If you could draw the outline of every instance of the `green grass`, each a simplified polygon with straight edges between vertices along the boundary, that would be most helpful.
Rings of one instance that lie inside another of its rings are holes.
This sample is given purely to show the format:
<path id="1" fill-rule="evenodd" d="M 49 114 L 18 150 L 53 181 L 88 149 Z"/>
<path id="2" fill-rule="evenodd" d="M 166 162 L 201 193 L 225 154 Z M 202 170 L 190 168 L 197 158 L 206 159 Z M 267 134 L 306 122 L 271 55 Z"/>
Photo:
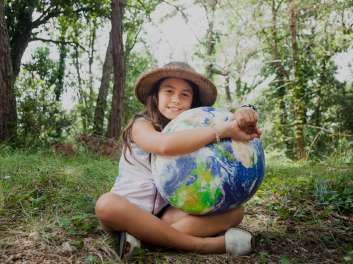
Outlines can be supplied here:
<path id="1" fill-rule="evenodd" d="M 110 189 L 117 173 L 117 162 L 102 157 L 84 154 L 69 157 L 61 156 L 56 156 L 50 153 L 38 153 L 34 154 L 18 152 L 0 156 L 0 180 L 2 203 L 0 211 L 2 222 L 9 226 L 28 224 L 35 222 L 45 222 L 43 228 L 47 226 L 55 226 L 61 229 L 69 235 L 78 236 L 83 236 L 96 229 L 97 223 L 94 213 L 94 206 L 98 196 Z"/>
<path id="2" fill-rule="evenodd" d="M 317 209 L 324 213 L 330 211 L 334 211 L 340 214 L 348 214 L 353 212 L 353 164 L 336 158 L 331 158 L 324 161 L 309 161 L 293 162 L 289 160 L 274 158 L 270 155 L 266 172 L 266 177 L 260 190 L 257 194 L 260 198 L 265 196 L 269 197 L 269 193 L 274 194 L 273 203 L 267 205 L 285 217 L 287 213 L 299 217 L 306 214 L 306 210 Z M 346 155 L 352 156 L 351 152 Z"/>
<path id="3" fill-rule="evenodd" d="M 56 251 L 56 255 L 65 257 L 67 253 L 62 253 L 63 244 L 67 241 L 72 248 L 73 259 L 79 263 L 114 263 L 116 258 L 111 248 L 112 240 L 102 232 L 94 214 L 94 205 L 98 197 L 111 188 L 117 173 L 117 162 L 110 159 L 85 153 L 69 157 L 55 155 L 50 152 L 33 153 L 16 151 L 2 146 L 0 153 L 0 255 L 7 256 L 14 255 L 20 243 L 32 241 L 35 252 L 42 252 L 37 248 L 41 245 Z M 271 243 L 278 240 L 291 239 L 301 245 L 311 244 L 305 233 L 321 230 L 318 238 L 320 243 L 330 250 L 335 250 L 335 254 L 330 253 L 333 262 L 337 260 L 348 263 L 352 259 L 353 251 L 349 237 L 352 232 L 351 222 L 346 222 L 353 210 L 353 162 L 347 159 L 347 155 L 332 157 L 322 161 L 293 162 L 274 153 L 268 154 L 265 180 L 255 196 L 245 206 L 256 215 L 266 216 L 266 222 L 258 225 L 259 230 L 270 232 L 264 237 L 263 244 L 276 249 Z M 316 257 L 309 255 L 305 257 L 286 251 L 284 247 L 275 252 L 263 247 L 251 257 L 259 263 L 275 262 L 280 263 L 304 263 Z M 159 263 L 173 263 L 204 260 L 204 256 L 189 254 L 168 255 L 167 253 L 145 250 L 142 257 L 135 258 L 136 263 L 142 261 L 145 257 Z M 290 229 L 294 225 L 296 235 L 292 237 Z M 217 261 L 229 261 L 229 259 L 218 259 Z"/>

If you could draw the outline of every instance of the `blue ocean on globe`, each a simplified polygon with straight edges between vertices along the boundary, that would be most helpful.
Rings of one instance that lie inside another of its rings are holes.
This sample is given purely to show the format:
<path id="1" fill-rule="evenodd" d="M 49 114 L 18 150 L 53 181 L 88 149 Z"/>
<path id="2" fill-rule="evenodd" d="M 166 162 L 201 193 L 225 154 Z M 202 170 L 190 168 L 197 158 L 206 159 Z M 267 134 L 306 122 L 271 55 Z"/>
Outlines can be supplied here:
<path id="1" fill-rule="evenodd" d="M 161 195 L 173 206 L 191 214 L 206 214 L 216 212 L 221 212 L 238 206 L 245 202 L 252 197 L 260 185 L 264 177 L 265 159 L 262 144 L 260 139 L 255 139 L 248 142 L 239 142 L 229 139 L 223 139 L 219 142 L 215 142 L 207 145 L 194 152 L 185 155 L 173 156 L 166 156 L 154 155 L 152 158 L 152 170 L 155 177 L 155 183 Z M 204 127 L 216 127 L 218 122 L 232 120 L 233 114 L 229 112 L 211 107 L 201 107 L 185 111 L 172 121 L 164 128 L 163 133 L 169 133 L 193 128 Z"/>

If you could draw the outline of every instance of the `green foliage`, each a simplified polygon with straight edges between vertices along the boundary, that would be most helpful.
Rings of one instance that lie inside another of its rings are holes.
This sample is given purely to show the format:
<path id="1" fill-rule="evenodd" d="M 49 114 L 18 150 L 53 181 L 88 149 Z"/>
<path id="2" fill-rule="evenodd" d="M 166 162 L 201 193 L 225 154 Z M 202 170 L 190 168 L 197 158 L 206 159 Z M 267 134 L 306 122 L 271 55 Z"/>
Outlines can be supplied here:
<path id="1" fill-rule="evenodd" d="M 344 256 L 343 261 L 344 259 L 344 263 L 349 263 L 353 262 L 353 250 L 351 250 L 345 255 L 347 256 Z"/>
<path id="2" fill-rule="evenodd" d="M 319 179 L 315 184 L 315 190 L 314 194 L 316 198 L 322 206 L 331 206 L 343 212 L 351 212 L 353 208 L 353 188 L 352 175 L 348 175 L 341 177 L 337 179 Z"/>
<path id="3" fill-rule="evenodd" d="M 282 148 L 288 157 L 293 157 L 295 146 L 295 132 L 293 128 L 298 122 L 295 112 L 296 104 L 291 89 L 298 86 L 303 92 L 300 103 L 305 106 L 304 126 L 305 152 L 310 157 L 324 157 L 338 148 L 351 148 L 353 139 L 353 122 L 351 116 L 353 109 L 353 84 L 340 82 L 336 78 L 337 68 L 333 59 L 336 54 L 344 52 L 351 46 L 352 38 L 348 15 L 352 10 L 352 4 L 347 2 L 321 1 L 309 1 L 296 2 L 297 16 L 298 68 L 294 67 L 287 2 L 276 0 L 276 38 L 274 38 L 271 16 L 271 1 L 260 2 L 251 0 L 229 1 L 218 2 L 212 19 L 212 3 L 193 1 L 207 12 L 211 37 L 204 36 L 194 54 L 206 64 L 211 63 L 214 69 L 229 73 L 231 80 L 231 88 L 235 88 L 233 98 L 236 102 L 253 90 L 256 85 L 245 80 L 246 68 L 250 60 L 264 61 L 260 78 L 276 76 L 269 89 L 258 101 L 261 118 L 268 127 L 264 136 L 265 143 L 273 148 Z M 16 83 L 19 118 L 19 145 L 25 146 L 44 145 L 63 140 L 71 133 L 91 133 L 96 94 L 95 75 L 87 76 L 83 62 L 89 50 L 89 40 L 94 30 L 102 27 L 110 17 L 110 1 L 83 0 L 79 1 L 34 1 L 8 0 L 6 4 L 6 13 L 11 37 L 14 42 L 21 26 L 32 19 L 35 32 L 31 32 L 34 39 L 40 31 L 50 31 L 49 35 L 52 40 L 69 42 L 64 45 L 57 44 L 61 56 L 58 62 L 50 59 L 49 51 L 44 48 L 35 52 L 31 63 L 22 67 L 21 75 Z M 148 20 L 160 1 L 124 1 L 124 30 L 125 74 L 126 81 L 122 117 L 124 126 L 133 114 L 143 109 L 134 96 L 133 86 L 139 74 L 155 65 L 155 61 L 152 55 L 145 51 L 139 53 L 134 50 L 136 44 L 144 44 L 144 36 L 141 32 L 143 23 Z M 71 114 L 63 111 L 60 102 L 54 102 L 63 93 L 63 88 L 70 88 L 79 99 L 75 109 Z M 278 59 L 288 76 L 282 76 L 276 67 L 273 52 L 274 42 L 278 48 Z M 176 13 L 183 12 L 182 16 L 187 21 L 187 7 L 180 4 L 175 4 Z M 109 106 L 112 98 L 108 94 L 106 114 L 110 112 Z M 222 95 L 222 85 L 219 85 L 219 94 Z M 96 47 L 92 47 L 93 60 Z M 295 78 L 294 69 L 298 72 Z M 53 22 L 49 27 L 49 19 Z M 255 45 L 260 41 L 260 47 Z M 215 79 L 220 81 L 223 77 Z"/>
<path id="4" fill-rule="evenodd" d="M 25 14 L 32 15 L 33 10 L 39 14 L 43 14 L 43 22 L 47 22 L 46 18 L 50 17 L 54 18 L 60 15 L 66 16 L 67 18 L 76 19 L 82 16 L 91 16 L 89 15 L 98 16 L 102 16 L 109 17 L 110 1 L 106 0 L 101 1 L 91 0 L 74 1 L 70 0 L 61 1 L 40 1 L 12 0 L 5 1 L 5 9 L 7 17 L 8 25 L 11 31 L 15 33 L 16 27 Z"/>
<path id="5" fill-rule="evenodd" d="M 277 8 L 276 16 L 277 20 L 276 27 L 277 39 L 273 39 L 273 25 L 262 30 L 258 33 L 258 37 L 262 40 L 265 58 L 269 61 L 262 70 L 262 74 L 266 76 L 276 74 L 276 79 L 271 85 L 271 90 L 267 92 L 261 102 L 267 116 L 271 116 L 271 122 L 273 122 L 273 128 L 269 137 L 278 139 L 278 146 L 284 147 L 289 155 L 293 156 L 295 144 L 295 136 L 293 127 L 299 122 L 298 115 L 295 111 L 297 102 L 293 91 L 299 86 L 304 89 L 300 99 L 300 104 L 304 104 L 304 127 L 305 151 L 307 155 L 322 156 L 334 151 L 341 140 L 346 140 L 348 149 L 353 142 L 352 118 L 348 118 L 347 114 L 353 111 L 351 102 L 353 97 L 352 88 L 352 83 L 343 83 L 336 80 L 337 67 L 333 59 L 334 55 L 347 50 L 352 40 L 352 35 L 346 34 L 344 27 L 339 25 L 345 21 L 338 22 L 338 17 L 352 10 L 352 6 L 340 4 L 331 4 L 323 1 L 316 9 L 317 2 L 310 1 L 297 3 L 297 38 L 299 55 L 296 76 L 293 76 L 294 67 L 293 50 L 290 44 L 291 39 L 288 14 L 288 5 L 280 1 L 274 1 Z M 276 65 L 273 50 L 276 42 L 279 56 L 276 62 L 282 64 L 282 70 L 288 75 L 283 75 Z"/>
<path id="6" fill-rule="evenodd" d="M 145 41 L 141 36 L 141 31 L 145 21 L 150 20 L 150 16 L 160 2 L 157 0 L 151 1 L 127 1 L 126 3 L 123 22 L 123 27 L 125 39 L 124 47 L 125 77 L 125 83 L 123 103 L 122 124 L 124 128 L 133 115 L 139 112 L 143 109 L 143 105 L 136 98 L 134 90 L 134 86 L 138 77 L 144 72 L 151 69 L 156 65 L 156 61 L 146 47 L 142 52 L 135 52 L 134 48 L 137 42 L 144 43 Z"/>
<path id="7" fill-rule="evenodd" d="M 16 83 L 18 107 L 18 114 L 19 112 L 18 123 L 19 145 L 32 147 L 45 145 L 60 141 L 68 135 L 72 121 L 72 116 L 69 116 L 62 108 L 61 103 L 56 100 L 55 92 L 59 71 L 59 63 L 49 58 L 49 48 L 38 48 L 32 56 L 32 63 L 25 65 L 19 78 Z"/>
<path id="8" fill-rule="evenodd" d="M 125 37 L 124 50 L 125 53 L 124 56 L 128 57 L 130 53 L 134 47 L 137 41 L 144 42 L 145 40 L 140 37 L 141 30 L 143 25 L 146 21 L 151 19 L 150 16 L 160 2 L 159 0 L 153 0 L 135 1 L 127 0 L 125 4 L 123 23 L 123 28 Z"/>
<path id="9" fill-rule="evenodd" d="M 124 107 L 124 111 L 121 113 L 123 121 L 123 126 L 128 121 L 133 114 L 141 110 L 142 107 L 135 98 L 133 87 L 136 80 L 140 73 L 149 68 L 155 62 L 148 50 L 138 53 L 134 51 L 136 44 L 145 42 L 141 36 L 141 32 L 143 24 L 160 1 L 141 1 L 137 2 L 131 1 L 126 1 L 124 7 L 124 16 L 123 21 L 125 74 Z M 76 88 L 78 95 L 78 101 L 75 107 L 75 112 L 78 113 L 78 119 L 76 123 L 77 127 L 78 133 L 92 133 L 93 119 L 96 103 L 96 91 L 90 87 L 90 80 L 88 81 L 81 76 L 81 81 L 74 77 L 70 79 L 71 86 Z M 85 21 L 77 20 L 73 26 L 72 22 L 73 31 L 70 36 L 74 42 L 81 37 L 87 35 L 87 23 L 92 23 L 93 20 L 97 29 L 103 25 L 104 20 L 99 20 L 93 17 Z M 107 126 L 111 105 L 111 89 L 112 83 L 111 81 L 108 95 L 106 99 L 108 105 L 104 110 L 105 114 L 104 126 Z M 79 51 L 74 50 L 71 56 L 75 59 L 81 58 L 83 54 Z M 74 64 L 77 72 L 80 67 L 76 60 Z M 87 38 L 87 43 L 90 41 Z"/>
<path id="10" fill-rule="evenodd" d="M 124 111 L 122 117 L 123 122 L 123 126 L 127 126 L 126 125 L 133 115 L 143 110 L 144 106 L 139 102 L 135 95 L 134 86 L 138 77 L 144 72 L 148 70 L 151 70 L 156 63 L 151 54 L 146 50 L 144 54 L 138 53 L 131 53 L 129 57 L 129 63 L 125 66 L 127 66 L 126 73 L 126 84 L 124 93 L 123 106 Z"/>

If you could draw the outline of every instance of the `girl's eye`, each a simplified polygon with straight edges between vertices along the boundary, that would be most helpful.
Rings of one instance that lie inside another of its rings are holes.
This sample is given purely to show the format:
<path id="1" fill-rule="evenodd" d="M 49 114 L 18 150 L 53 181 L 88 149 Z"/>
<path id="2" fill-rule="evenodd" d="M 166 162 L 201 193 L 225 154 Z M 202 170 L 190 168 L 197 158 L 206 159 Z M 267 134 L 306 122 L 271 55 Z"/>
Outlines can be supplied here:
<path id="1" fill-rule="evenodd" d="M 185 97 L 189 97 L 192 96 L 188 93 L 183 93 L 182 95 Z"/>

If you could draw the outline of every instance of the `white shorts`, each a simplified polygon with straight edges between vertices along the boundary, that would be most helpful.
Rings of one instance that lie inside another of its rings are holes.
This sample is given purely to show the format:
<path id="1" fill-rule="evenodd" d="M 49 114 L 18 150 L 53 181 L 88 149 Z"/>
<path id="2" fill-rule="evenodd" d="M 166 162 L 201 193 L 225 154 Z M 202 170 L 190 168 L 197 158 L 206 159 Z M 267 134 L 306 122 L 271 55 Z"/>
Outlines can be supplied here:
<path id="1" fill-rule="evenodd" d="M 124 182 L 117 179 L 111 191 L 112 192 L 128 199 L 132 203 L 152 214 L 157 215 L 162 209 L 168 205 L 168 202 L 162 197 L 153 183 L 154 182 Z"/>

